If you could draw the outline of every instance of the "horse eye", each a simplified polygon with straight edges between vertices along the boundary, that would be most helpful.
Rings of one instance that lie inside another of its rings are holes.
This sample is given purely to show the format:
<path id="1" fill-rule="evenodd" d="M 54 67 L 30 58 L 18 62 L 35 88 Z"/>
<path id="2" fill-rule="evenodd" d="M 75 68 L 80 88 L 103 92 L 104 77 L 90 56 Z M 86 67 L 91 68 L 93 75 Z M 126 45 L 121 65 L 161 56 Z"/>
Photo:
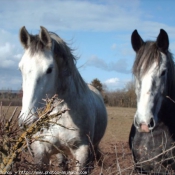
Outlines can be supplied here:
<path id="1" fill-rule="evenodd" d="M 51 67 L 47 69 L 46 74 L 50 74 L 52 72 L 52 68 Z"/>
<path id="2" fill-rule="evenodd" d="M 161 76 L 164 76 L 166 72 L 166 70 L 164 70 L 161 74 Z"/>

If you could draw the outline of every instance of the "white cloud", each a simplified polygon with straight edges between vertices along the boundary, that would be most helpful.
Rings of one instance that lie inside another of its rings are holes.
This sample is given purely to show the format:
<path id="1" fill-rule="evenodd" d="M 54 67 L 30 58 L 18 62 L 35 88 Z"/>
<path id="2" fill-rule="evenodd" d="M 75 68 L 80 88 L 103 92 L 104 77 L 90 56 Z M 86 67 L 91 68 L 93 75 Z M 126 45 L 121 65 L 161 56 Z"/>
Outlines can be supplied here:
<path id="1" fill-rule="evenodd" d="M 0 46 L 0 50 L 1 56 L 5 56 L 15 47 L 9 43 L 5 43 L 4 45 Z"/>
<path id="2" fill-rule="evenodd" d="M 144 22 L 141 20 L 141 16 L 145 14 L 139 9 L 139 0 L 134 0 L 131 2 L 127 0 L 123 1 L 114 1 L 116 0 L 108 1 L 103 1 L 99 3 L 96 1 L 66 0 L 65 1 L 53 0 L 51 4 L 47 1 L 14 1 L 12 6 L 10 2 L 10 9 L 9 6 L 9 2 L 3 2 L 0 7 L 1 13 L 0 17 L 1 25 L 8 29 L 14 28 L 18 29 L 24 25 L 25 25 L 30 29 L 39 29 L 39 25 L 43 25 L 50 30 L 73 30 L 96 31 L 114 31 L 118 30 L 125 31 L 132 30 L 133 26 L 137 28 L 147 29 L 147 30 L 154 29 L 155 27 L 160 25 L 160 23 L 150 22 L 152 21 Z M 148 22 L 149 24 L 149 29 L 148 28 Z"/>
<path id="3" fill-rule="evenodd" d="M 3 46 L 1 43 L 0 48 L 0 62 L 1 60 L 0 68 L 11 68 L 17 66 L 18 62 L 16 59 L 18 58 L 19 61 L 19 55 L 22 55 L 20 54 L 16 54 L 17 51 L 18 53 L 16 46 L 10 43 L 6 42 Z"/>
<path id="4" fill-rule="evenodd" d="M 22 48 L 20 45 L 18 37 L 18 34 L 14 34 L 5 30 L 0 28 L 0 89 L 4 88 L 5 89 L 19 89 L 21 86 L 21 78 L 20 73 L 18 70 L 18 64 L 22 54 Z"/>
<path id="5" fill-rule="evenodd" d="M 22 58 L 22 54 L 18 54 L 14 55 L 14 58 L 18 61 Z"/>
<path id="6" fill-rule="evenodd" d="M 122 79 L 115 77 L 111 78 L 110 78 L 104 81 L 103 83 L 107 88 L 109 90 L 116 91 L 114 90 L 120 89 L 124 89 L 126 87 L 127 83 L 131 81 L 131 79 L 123 79 L 122 77 Z"/>
<path id="7" fill-rule="evenodd" d="M 3 2 L 0 7 L 0 18 L 1 24 L 4 28 L 9 30 L 13 29 L 17 30 L 24 25 L 26 25 L 27 29 L 34 30 L 39 30 L 39 26 L 42 25 L 52 31 L 66 30 L 91 31 L 132 31 L 135 27 L 147 33 L 157 34 L 158 29 L 162 28 L 166 29 L 173 34 L 175 29 L 175 27 L 172 27 L 160 22 L 151 21 L 148 13 L 140 8 L 140 0 L 134 0 L 130 1 L 126 0 L 118 0 L 116 4 L 116 0 L 91 1 L 85 0 L 84 1 L 78 0 L 67 0 L 63 1 L 59 0 L 52 0 L 52 4 L 45 0 L 29 1 L 21 1 L 17 0 L 12 2 L 6 1 Z M 142 19 L 145 18 L 145 20 Z"/>
<path id="8" fill-rule="evenodd" d="M 120 59 L 115 62 L 111 62 L 107 63 L 102 59 L 101 59 L 96 56 L 93 56 L 89 58 L 86 65 L 84 66 L 90 66 L 99 68 L 106 71 L 113 71 L 121 73 L 124 73 L 127 74 L 132 72 L 128 69 L 129 66 L 126 59 Z"/>
<path id="9" fill-rule="evenodd" d="M 0 89 L 5 89 L 3 90 L 10 89 L 17 90 L 21 89 L 21 87 L 22 81 L 21 76 L 19 71 L 12 70 L 14 69 L 1 68 L 0 71 Z"/>
<path id="10" fill-rule="evenodd" d="M 85 1 L 77 0 L 52 0 L 51 3 L 46 0 L 28 1 L 23 1 L 17 0 L 12 2 L 8 1 L 1 2 L 0 11 L 0 19 L 1 23 L 0 30 L 0 62 L 1 60 L 0 69 L 0 81 L 4 74 L 8 74 L 8 80 L 12 81 L 14 77 L 14 73 L 18 78 L 20 74 L 17 71 L 18 63 L 22 55 L 22 48 L 19 42 L 18 33 L 20 28 L 25 25 L 29 33 L 38 33 L 40 24 L 44 26 L 49 30 L 59 34 L 59 31 L 66 31 L 70 32 L 79 31 L 94 32 L 92 31 L 105 32 L 116 32 L 116 41 L 112 41 L 113 45 L 109 45 L 113 50 L 117 51 L 117 61 L 113 62 L 106 62 L 107 59 L 104 60 L 99 58 L 99 56 L 92 56 L 88 61 L 87 66 L 92 66 L 107 71 L 113 71 L 127 74 L 131 73 L 130 68 L 132 64 L 133 60 L 129 61 L 129 57 L 134 58 L 134 53 L 131 48 L 130 43 L 130 34 L 136 27 L 144 40 L 149 39 L 155 39 L 159 32 L 159 28 L 164 28 L 168 33 L 172 40 L 175 39 L 175 29 L 174 24 L 168 26 L 165 19 L 163 22 L 152 21 L 147 12 L 140 5 L 141 1 L 137 0 L 118 0 L 116 4 L 116 0 L 99 0 L 93 1 L 83 0 Z M 171 48 L 175 48 L 174 43 L 170 44 Z M 121 45 L 125 42 L 130 44 L 126 45 Z M 145 38 L 146 34 L 150 38 Z"/>
<path id="11" fill-rule="evenodd" d="M 108 66 L 106 62 L 105 64 L 105 61 L 101 59 L 100 60 L 97 56 L 93 55 L 95 56 L 90 57 L 88 60 L 86 65 L 84 66 L 91 66 L 99 68 L 104 70 L 108 70 Z"/>
<path id="12" fill-rule="evenodd" d="M 111 47 L 112 50 L 115 50 L 117 48 L 117 44 L 115 42 Z"/>
<path id="13" fill-rule="evenodd" d="M 112 78 L 110 78 L 104 81 L 103 83 L 107 88 L 109 90 L 114 90 L 124 88 L 125 84 L 124 82 L 120 81 L 120 79 L 116 77 Z"/>
<path id="14" fill-rule="evenodd" d="M 14 34 L 10 32 L 0 28 L 0 60 L 1 62 L 0 67 L 8 67 L 12 66 L 14 67 L 18 64 L 19 58 L 22 54 L 22 47 L 20 45 L 18 37 L 18 34 Z"/>
<path id="15" fill-rule="evenodd" d="M 119 82 L 119 79 L 117 78 L 111 78 L 107 80 L 103 83 L 108 84 L 115 84 Z"/>
<path id="16" fill-rule="evenodd" d="M 11 67 L 15 64 L 14 63 L 12 60 L 3 60 L 1 63 L 0 67 L 6 68 Z"/>

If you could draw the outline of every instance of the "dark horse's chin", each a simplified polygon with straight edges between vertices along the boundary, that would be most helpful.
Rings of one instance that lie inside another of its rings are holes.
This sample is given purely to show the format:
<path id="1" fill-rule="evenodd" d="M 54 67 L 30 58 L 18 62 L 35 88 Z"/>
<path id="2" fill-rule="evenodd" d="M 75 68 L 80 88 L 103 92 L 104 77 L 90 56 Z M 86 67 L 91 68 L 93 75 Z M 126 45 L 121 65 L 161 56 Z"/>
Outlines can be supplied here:
<path id="1" fill-rule="evenodd" d="M 134 158 L 134 160 L 136 164 L 136 170 L 143 173 L 157 172 L 158 170 L 162 173 L 163 172 L 167 172 L 166 166 L 169 165 L 171 166 L 173 162 L 168 158 L 172 157 L 172 151 L 165 153 L 167 154 L 162 154 L 163 151 L 168 149 L 172 147 L 173 139 L 171 134 L 168 128 L 163 122 L 157 124 L 153 131 L 153 132 L 146 133 L 140 132 L 136 129 L 134 125 L 132 125 L 129 140 L 130 150 L 131 148 Z"/>

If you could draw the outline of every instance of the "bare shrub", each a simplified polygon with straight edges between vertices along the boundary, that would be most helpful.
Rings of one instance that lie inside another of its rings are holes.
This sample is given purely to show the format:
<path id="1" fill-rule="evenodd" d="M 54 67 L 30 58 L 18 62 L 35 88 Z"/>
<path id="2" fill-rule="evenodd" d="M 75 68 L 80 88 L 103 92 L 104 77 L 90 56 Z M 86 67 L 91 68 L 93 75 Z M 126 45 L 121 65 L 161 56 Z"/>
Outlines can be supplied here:
<path id="1" fill-rule="evenodd" d="M 32 162 L 33 157 L 32 156 L 25 156 L 25 155 L 24 151 L 22 155 L 22 151 L 28 148 L 28 151 L 31 152 L 30 145 L 31 142 L 38 138 L 33 138 L 32 136 L 37 132 L 44 126 L 47 126 L 50 119 L 51 119 L 62 114 L 63 113 L 69 109 L 67 109 L 62 111 L 58 111 L 56 114 L 50 115 L 49 115 L 56 105 L 59 105 L 63 101 L 56 98 L 58 97 L 54 96 L 53 98 L 45 100 L 46 104 L 44 108 L 37 111 L 39 115 L 39 119 L 35 122 L 28 126 L 27 125 L 24 131 L 23 131 L 18 128 L 17 121 L 17 117 L 15 117 L 15 114 L 17 110 L 17 108 L 16 107 L 12 115 L 8 120 L 8 116 L 2 113 L 1 112 L 0 131 L 0 163 L 1 173 L 4 174 L 8 171 L 16 172 L 17 171 L 21 168 L 30 169 L 30 165 L 32 170 L 37 170 L 37 166 L 33 165 Z M 2 102 L 1 104 L 1 109 L 2 107 Z"/>
<path id="2" fill-rule="evenodd" d="M 37 111 L 40 117 L 36 122 L 27 127 L 23 130 L 19 129 L 17 122 L 19 114 L 18 108 L 16 107 L 10 116 L 7 116 L 10 106 L 3 111 L 2 102 L 0 105 L 0 174 L 6 174 L 7 170 L 14 174 L 21 174 L 21 170 L 26 171 L 30 170 L 35 171 L 39 170 L 37 165 L 34 162 L 34 158 L 32 152 L 30 148 L 30 144 L 32 141 L 32 136 L 37 132 L 44 126 L 47 126 L 49 120 L 54 117 L 58 116 L 68 110 L 60 111 L 53 115 L 49 115 L 56 105 L 60 104 L 62 101 L 58 99 L 55 95 L 53 98 L 45 100 L 45 107 Z M 161 154 L 156 156 L 149 160 L 143 161 L 136 164 L 134 163 L 132 155 L 127 142 L 120 142 L 113 143 L 115 142 L 110 143 L 106 143 L 107 146 L 103 147 L 102 148 L 103 159 L 101 159 L 101 167 L 98 166 L 98 163 L 95 164 L 93 170 L 91 174 L 94 175 L 136 175 L 143 174 L 142 172 L 140 173 L 135 170 L 135 167 L 141 166 L 145 163 L 153 161 L 159 156 L 161 156 Z M 58 165 L 57 159 L 54 156 L 50 165 L 50 169 L 59 172 L 60 168 Z M 151 172 L 147 172 L 147 174 L 162 174 L 160 175 L 169 174 L 174 174 L 174 171 L 170 168 L 166 167 L 166 173 L 159 172 L 158 169 Z M 70 158 L 67 163 L 69 164 L 69 170 L 74 166 L 74 160 Z M 173 145 L 169 150 L 165 150 L 162 154 L 165 154 L 175 148 Z M 160 162 L 160 166 L 162 166 L 162 162 Z"/>

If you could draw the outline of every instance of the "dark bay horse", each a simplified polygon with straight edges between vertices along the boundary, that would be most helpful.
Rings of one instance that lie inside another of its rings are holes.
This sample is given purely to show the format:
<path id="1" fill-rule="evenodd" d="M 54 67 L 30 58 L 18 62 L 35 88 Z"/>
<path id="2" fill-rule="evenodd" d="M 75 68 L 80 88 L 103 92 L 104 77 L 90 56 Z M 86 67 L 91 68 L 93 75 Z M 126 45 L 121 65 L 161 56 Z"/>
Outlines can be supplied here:
<path id="1" fill-rule="evenodd" d="M 132 34 L 131 39 L 132 46 L 136 54 L 135 61 L 133 67 L 133 72 L 135 79 L 135 90 L 137 97 L 137 110 L 135 115 L 133 124 L 131 128 L 129 139 L 130 148 L 131 148 L 136 166 L 141 172 L 149 173 L 151 172 L 159 174 L 160 173 L 166 173 L 170 171 L 170 169 L 175 170 L 175 149 L 173 149 L 175 138 L 175 104 L 173 100 L 175 100 L 175 69 L 174 64 L 173 57 L 169 50 L 169 41 L 168 34 L 162 28 L 156 40 L 157 41 L 143 41 L 136 29 Z"/>

